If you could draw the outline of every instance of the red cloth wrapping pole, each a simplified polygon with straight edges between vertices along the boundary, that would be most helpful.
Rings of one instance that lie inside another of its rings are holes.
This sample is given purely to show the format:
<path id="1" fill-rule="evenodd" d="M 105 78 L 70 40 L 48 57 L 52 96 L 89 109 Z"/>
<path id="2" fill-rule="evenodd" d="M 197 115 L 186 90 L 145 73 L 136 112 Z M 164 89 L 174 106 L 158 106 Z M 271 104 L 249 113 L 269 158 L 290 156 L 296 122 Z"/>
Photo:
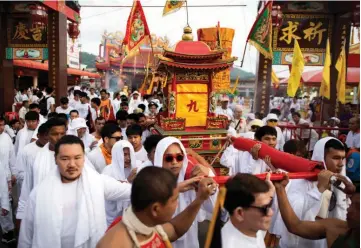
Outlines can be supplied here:
<path id="1" fill-rule="evenodd" d="M 304 179 L 308 180 L 315 181 L 317 180 L 317 176 L 319 172 L 319 170 L 316 170 L 312 172 L 304 172 L 288 173 L 289 180 L 290 179 Z M 227 176 L 215 176 L 217 177 L 213 177 L 213 178 L 218 184 L 223 185 L 227 182 L 226 181 L 231 177 Z M 283 179 L 284 178 L 284 174 L 271 174 L 271 181 L 279 181 Z M 267 179 L 266 178 L 267 173 L 263 173 L 254 175 L 263 180 Z"/>
<path id="2" fill-rule="evenodd" d="M 307 172 L 314 171 L 314 168 L 323 169 L 322 163 L 317 161 L 313 161 L 280 151 L 260 142 L 254 140 L 238 137 L 239 138 L 232 137 L 233 145 L 236 149 L 250 152 L 252 147 L 258 143 L 262 145 L 259 151 L 259 158 L 264 159 L 267 155 L 271 157 L 271 162 L 274 167 L 280 169 L 284 170 L 288 172 Z"/>

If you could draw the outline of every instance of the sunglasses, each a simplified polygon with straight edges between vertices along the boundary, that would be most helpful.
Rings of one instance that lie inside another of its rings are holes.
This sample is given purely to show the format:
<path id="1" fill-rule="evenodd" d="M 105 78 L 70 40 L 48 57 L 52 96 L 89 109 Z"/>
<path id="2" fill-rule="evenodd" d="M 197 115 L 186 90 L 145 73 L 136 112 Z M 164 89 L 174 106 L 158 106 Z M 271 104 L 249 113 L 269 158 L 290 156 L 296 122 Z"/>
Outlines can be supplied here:
<path id="1" fill-rule="evenodd" d="M 182 162 L 184 158 L 184 155 L 180 153 L 176 154 L 168 154 L 164 155 L 164 160 L 167 162 L 171 162 L 175 159 L 178 162 Z"/>
<path id="2" fill-rule="evenodd" d="M 271 120 L 273 119 L 267 121 L 271 122 L 279 122 L 276 120 Z"/>
<path id="3" fill-rule="evenodd" d="M 117 141 L 119 141 L 123 139 L 122 135 L 121 137 L 109 137 L 116 140 Z"/>
<path id="4" fill-rule="evenodd" d="M 273 203 L 273 198 L 270 202 L 270 203 L 265 206 L 260 207 L 258 206 L 249 206 L 249 208 L 253 208 L 258 210 L 264 215 L 262 216 L 266 216 L 271 208 Z"/>

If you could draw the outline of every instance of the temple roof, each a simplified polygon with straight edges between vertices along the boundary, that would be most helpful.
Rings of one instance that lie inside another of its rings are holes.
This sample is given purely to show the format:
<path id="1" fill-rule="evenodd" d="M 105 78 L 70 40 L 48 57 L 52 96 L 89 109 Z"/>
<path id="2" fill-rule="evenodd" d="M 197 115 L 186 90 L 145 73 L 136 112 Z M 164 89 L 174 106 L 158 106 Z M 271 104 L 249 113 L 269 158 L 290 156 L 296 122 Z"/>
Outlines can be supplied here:
<path id="1" fill-rule="evenodd" d="M 223 53 L 227 50 L 224 49 L 220 50 L 211 50 L 209 46 L 205 43 L 201 41 L 179 41 L 175 46 L 175 47 L 174 51 L 167 49 L 166 48 L 163 55 L 166 57 L 177 59 L 177 58 L 182 59 L 196 59 L 200 60 L 205 59 L 213 59 L 222 58 Z"/>

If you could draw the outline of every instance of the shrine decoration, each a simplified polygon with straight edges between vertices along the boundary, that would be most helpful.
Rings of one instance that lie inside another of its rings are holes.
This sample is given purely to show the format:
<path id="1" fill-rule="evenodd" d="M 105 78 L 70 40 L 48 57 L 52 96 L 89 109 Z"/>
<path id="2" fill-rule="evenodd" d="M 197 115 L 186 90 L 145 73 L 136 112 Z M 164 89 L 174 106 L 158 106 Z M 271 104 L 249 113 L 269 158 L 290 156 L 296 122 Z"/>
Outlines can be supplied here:
<path id="1" fill-rule="evenodd" d="M 75 22 L 70 22 L 69 24 L 68 22 L 68 27 L 67 31 L 70 38 L 71 38 L 73 42 L 74 44 L 74 42 L 78 37 L 80 33 L 79 26 L 79 24 Z"/>
<path id="2" fill-rule="evenodd" d="M 158 123 L 154 127 L 155 132 L 167 136 L 167 135 L 179 137 L 185 147 L 189 147 L 197 151 L 207 159 L 211 161 L 223 145 L 226 140 L 227 130 L 226 130 L 228 119 L 223 117 L 215 116 L 218 93 L 213 84 L 214 74 L 230 69 L 236 59 L 235 57 L 225 58 L 226 49 L 218 49 L 216 43 L 213 49 L 203 41 L 193 41 L 192 30 L 188 25 L 184 30 L 181 41 L 176 44 L 173 50 L 166 48 L 162 54 L 157 56 L 158 60 L 156 73 L 163 75 L 162 89 L 165 99 L 162 107 L 163 111 L 158 119 Z"/>
<path id="3" fill-rule="evenodd" d="M 272 26 L 276 28 L 280 27 L 282 25 L 283 19 L 283 15 L 281 10 L 281 6 L 277 5 L 273 5 L 272 8 L 271 14 L 272 18 Z"/>
<path id="4" fill-rule="evenodd" d="M 220 27 L 218 23 L 217 27 L 207 28 L 202 28 L 197 30 L 198 40 L 205 42 L 209 46 L 211 50 L 216 50 L 223 51 L 222 59 L 229 59 L 233 57 L 231 57 L 232 51 L 232 44 L 234 36 L 234 29 Z M 214 92 L 221 93 L 228 92 L 230 89 L 230 72 L 231 68 L 226 70 L 223 70 L 212 75 L 212 88 Z"/>

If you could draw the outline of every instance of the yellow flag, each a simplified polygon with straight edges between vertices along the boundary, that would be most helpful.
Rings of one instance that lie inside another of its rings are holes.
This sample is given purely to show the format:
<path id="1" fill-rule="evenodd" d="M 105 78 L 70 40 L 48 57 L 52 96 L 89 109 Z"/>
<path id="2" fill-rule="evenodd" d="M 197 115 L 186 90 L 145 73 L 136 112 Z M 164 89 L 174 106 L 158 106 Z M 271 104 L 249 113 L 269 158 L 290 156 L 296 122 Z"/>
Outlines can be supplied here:
<path id="1" fill-rule="evenodd" d="M 335 65 L 335 67 L 338 72 L 337 85 L 336 83 L 337 91 L 337 99 L 343 104 L 345 103 L 346 99 L 345 100 L 346 90 L 346 73 L 347 75 L 346 61 L 345 46 L 343 46 L 341 50 L 340 54 Z"/>
<path id="2" fill-rule="evenodd" d="M 324 97 L 328 99 L 330 99 L 330 71 L 331 59 L 330 48 L 329 39 L 327 40 L 326 53 L 324 65 L 322 76 L 322 79 L 319 94 Z"/>
<path id="3" fill-rule="evenodd" d="M 298 43 L 296 39 L 294 41 L 294 49 L 293 54 L 292 65 L 291 74 L 288 81 L 287 93 L 289 97 L 294 97 L 300 84 L 302 74 L 304 67 L 304 59 L 300 48 Z"/>
<path id="4" fill-rule="evenodd" d="M 271 80 L 273 84 L 274 88 L 277 88 L 275 89 L 279 88 L 279 80 L 276 74 L 272 68 Z"/>
<path id="5" fill-rule="evenodd" d="M 170 14 L 177 11 L 182 8 L 182 7 L 185 3 L 185 0 L 167 0 L 163 10 L 163 16 Z"/>

